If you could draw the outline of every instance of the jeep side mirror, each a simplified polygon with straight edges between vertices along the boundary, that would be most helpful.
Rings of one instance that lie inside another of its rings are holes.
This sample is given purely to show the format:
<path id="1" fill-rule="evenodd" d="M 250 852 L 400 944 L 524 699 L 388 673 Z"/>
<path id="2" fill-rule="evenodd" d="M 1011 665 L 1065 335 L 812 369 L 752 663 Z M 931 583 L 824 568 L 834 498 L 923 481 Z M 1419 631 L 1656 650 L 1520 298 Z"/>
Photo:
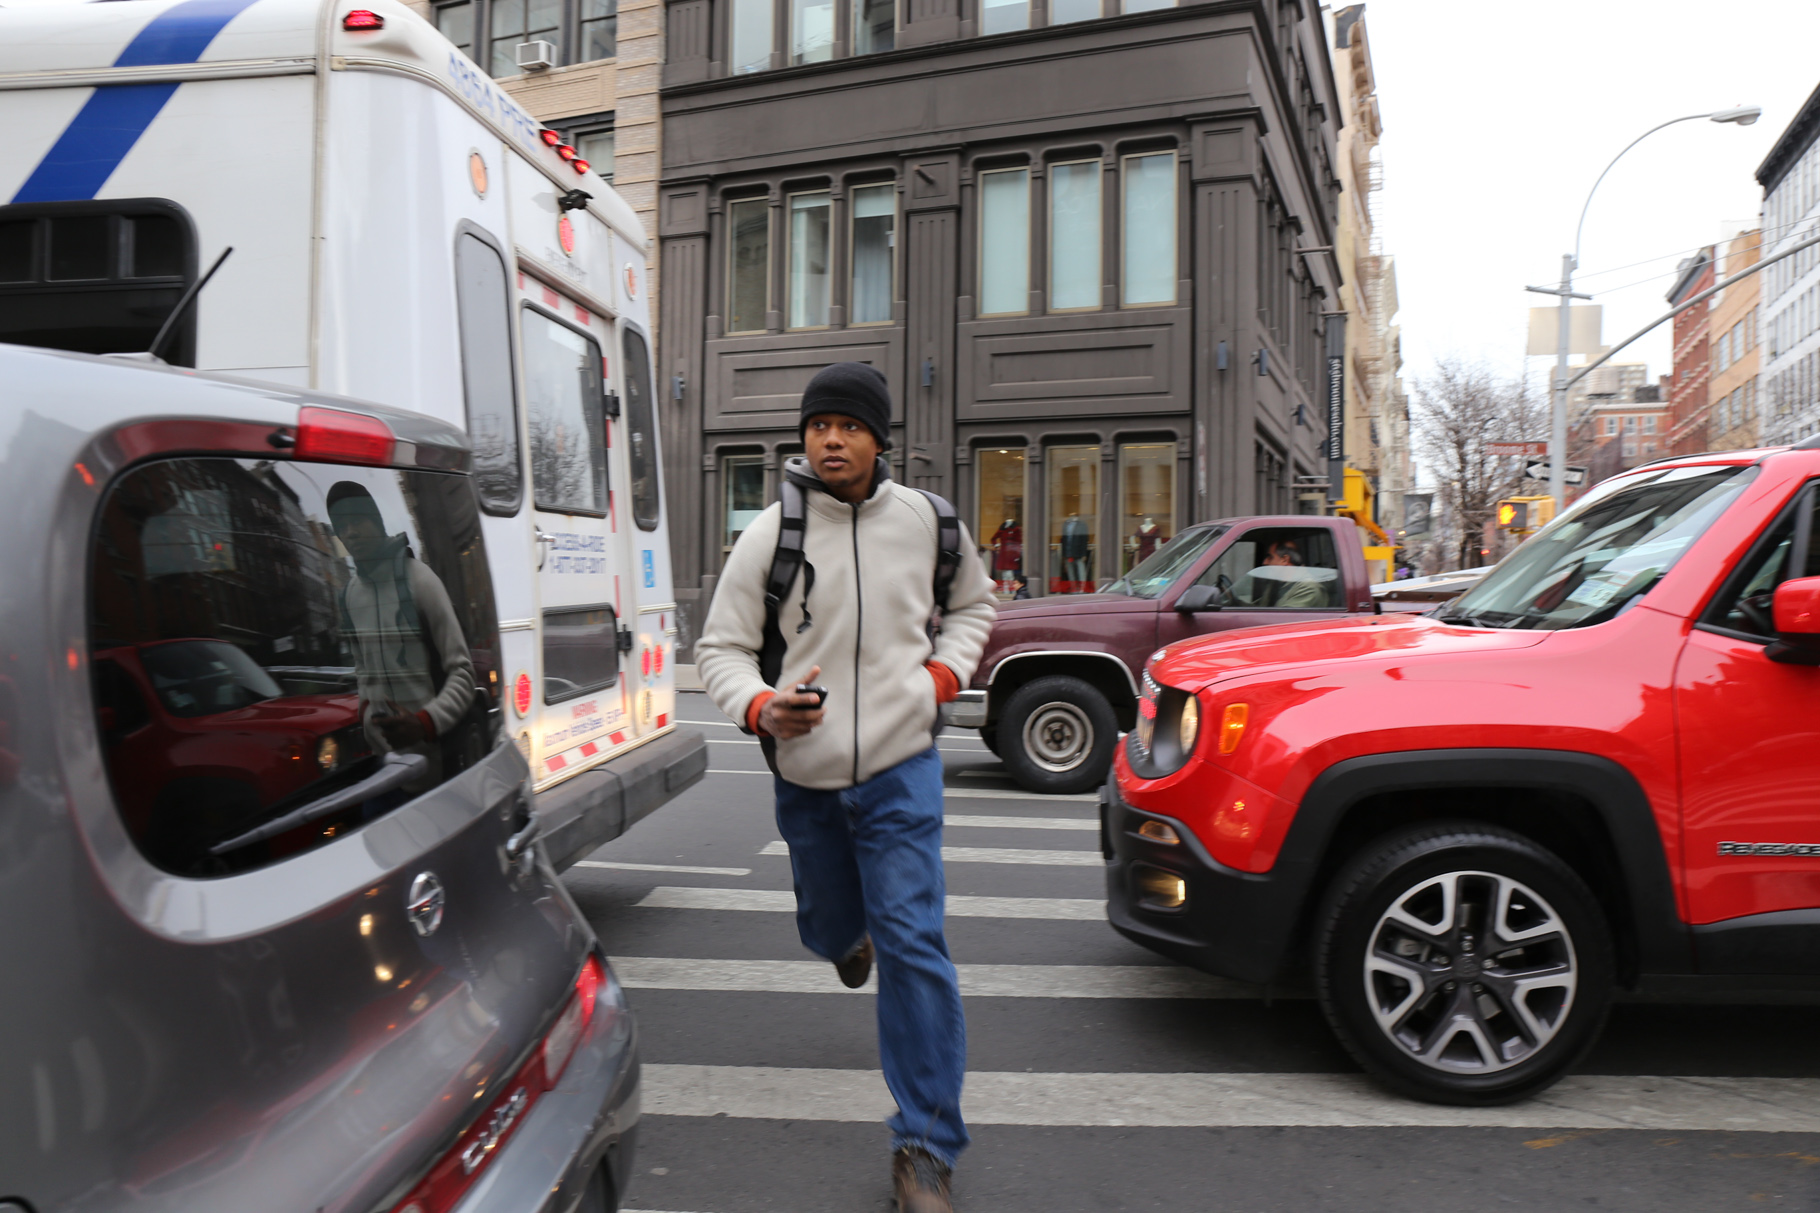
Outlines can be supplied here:
<path id="1" fill-rule="evenodd" d="M 1770 659 L 1791 664 L 1820 665 L 1820 576 L 1785 580 L 1774 590 L 1772 607 L 1777 639 L 1768 646 L 1766 654 Z"/>
<path id="2" fill-rule="evenodd" d="M 1194 585 L 1185 590 L 1175 601 L 1174 610 L 1181 613 L 1192 613 L 1222 610 L 1219 588 L 1208 585 Z"/>

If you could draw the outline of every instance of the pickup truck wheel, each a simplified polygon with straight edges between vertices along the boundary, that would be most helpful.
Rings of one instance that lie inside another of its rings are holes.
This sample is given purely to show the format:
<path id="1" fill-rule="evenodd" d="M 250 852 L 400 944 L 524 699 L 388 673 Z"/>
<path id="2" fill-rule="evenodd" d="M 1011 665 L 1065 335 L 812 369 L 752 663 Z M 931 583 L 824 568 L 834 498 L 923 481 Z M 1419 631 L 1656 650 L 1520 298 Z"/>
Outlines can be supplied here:
<path id="1" fill-rule="evenodd" d="M 1556 856 L 1519 835 L 1470 822 L 1411 828 L 1376 841 L 1351 861 L 1332 884 L 1315 922 L 1315 980 L 1324 1012 L 1342 1044 L 1371 1076 L 1398 1093 L 1434 1103 L 1490 1106 L 1523 1099 L 1555 1083 L 1593 1045 L 1610 1005 L 1614 969 L 1609 928 L 1596 900 L 1579 877 Z"/>
<path id="2" fill-rule="evenodd" d="M 999 756 L 998 730 L 996 726 L 984 726 L 979 731 L 980 739 L 987 749 L 995 755 Z"/>
<path id="3" fill-rule="evenodd" d="M 1107 699 L 1086 681 L 1066 676 L 1048 676 L 1030 682 L 1013 693 L 998 724 L 997 752 L 1016 781 L 1029 791 L 1057 794 L 1084 792 L 1098 787 L 1105 780 L 1118 732 L 1117 720 Z"/>

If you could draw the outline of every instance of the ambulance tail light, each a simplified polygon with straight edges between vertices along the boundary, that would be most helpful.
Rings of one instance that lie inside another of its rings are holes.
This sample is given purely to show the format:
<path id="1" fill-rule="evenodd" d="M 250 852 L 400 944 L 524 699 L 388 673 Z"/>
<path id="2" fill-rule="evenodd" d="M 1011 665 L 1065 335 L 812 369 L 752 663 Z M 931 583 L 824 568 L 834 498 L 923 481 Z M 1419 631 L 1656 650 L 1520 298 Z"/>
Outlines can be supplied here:
<path id="1" fill-rule="evenodd" d="M 578 157 L 571 161 L 571 165 L 578 174 L 585 174 L 589 172 L 591 168 L 590 163 L 586 160 Z"/>
<path id="2" fill-rule="evenodd" d="M 384 421 L 365 415 L 313 406 L 305 406 L 300 410 L 293 455 L 297 460 L 382 466 L 391 464 L 395 448 L 395 437 Z"/>
<path id="3" fill-rule="evenodd" d="M 558 143 L 555 148 L 556 154 L 565 161 L 573 161 L 577 156 L 575 149 L 569 145 Z"/>
<path id="4" fill-rule="evenodd" d="M 542 129 L 539 133 L 542 141 L 548 146 L 554 148 L 562 143 L 561 136 L 557 131 L 548 129 Z"/>
<path id="5" fill-rule="evenodd" d="M 370 10 L 356 9 L 348 12 L 343 18 L 342 28 L 347 31 L 373 31 L 383 29 L 385 24 L 383 16 Z"/>

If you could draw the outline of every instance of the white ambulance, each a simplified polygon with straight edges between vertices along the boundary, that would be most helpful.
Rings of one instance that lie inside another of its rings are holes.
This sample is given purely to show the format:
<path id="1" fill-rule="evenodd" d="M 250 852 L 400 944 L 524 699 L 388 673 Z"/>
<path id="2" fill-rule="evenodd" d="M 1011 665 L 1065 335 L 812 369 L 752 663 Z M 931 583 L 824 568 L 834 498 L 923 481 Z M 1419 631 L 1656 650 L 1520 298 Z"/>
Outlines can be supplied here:
<path id="1" fill-rule="evenodd" d="M 401 406 L 456 423 L 469 431 L 496 589 L 501 648 L 490 668 L 508 726 L 534 771 L 537 810 L 553 860 L 565 867 L 696 780 L 707 767 L 703 739 L 675 726 L 675 613 L 659 461 L 645 232 L 626 202 L 427 23 L 391 0 L 119 0 L 0 8 L 0 341 L 107 354 L 157 348 L 168 362 Z M 177 306 L 228 248 L 234 250 L 186 307 Z"/>

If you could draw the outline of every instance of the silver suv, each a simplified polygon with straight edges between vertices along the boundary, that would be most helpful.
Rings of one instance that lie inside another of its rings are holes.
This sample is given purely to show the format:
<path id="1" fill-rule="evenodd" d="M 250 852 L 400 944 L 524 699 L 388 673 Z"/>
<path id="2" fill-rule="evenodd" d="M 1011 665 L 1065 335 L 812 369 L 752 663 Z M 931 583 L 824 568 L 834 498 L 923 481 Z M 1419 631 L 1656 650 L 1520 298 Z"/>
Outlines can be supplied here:
<path id="1" fill-rule="evenodd" d="M 463 434 L 417 414 L 185 371 L 0 345 L 0 1035 L 0 1210 L 345 1211 L 368 1213 L 612 1210 L 629 1169 L 639 1101 L 635 1027 L 618 984 L 535 839 L 524 759 L 501 730 L 497 620 Z"/>

